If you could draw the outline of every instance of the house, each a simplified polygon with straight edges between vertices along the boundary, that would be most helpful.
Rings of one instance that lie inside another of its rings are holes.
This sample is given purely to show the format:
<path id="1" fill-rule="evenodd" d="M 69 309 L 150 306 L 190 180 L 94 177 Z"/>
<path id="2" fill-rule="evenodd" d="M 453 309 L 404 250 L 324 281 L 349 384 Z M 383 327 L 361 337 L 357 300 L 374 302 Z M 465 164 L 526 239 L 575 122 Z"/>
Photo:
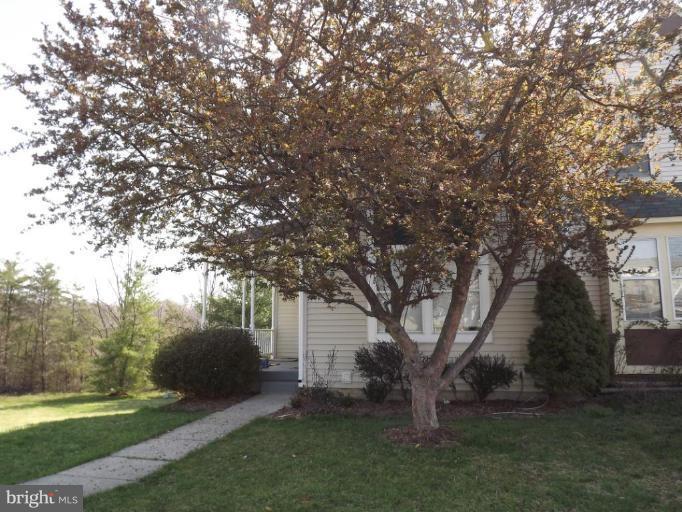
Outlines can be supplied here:
<path id="1" fill-rule="evenodd" d="M 597 315 L 603 319 L 609 331 L 618 335 L 614 357 L 616 372 L 625 378 L 656 375 L 666 368 L 682 365 L 682 197 L 660 196 L 651 198 L 633 198 L 621 207 L 644 221 L 627 244 L 632 253 L 619 278 L 585 275 L 583 279 Z M 315 379 L 315 373 L 329 379 L 330 387 L 357 394 L 364 384 L 354 367 L 354 353 L 361 346 L 390 338 L 376 319 L 367 317 L 351 305 L 329 305 L 320 300 L 311 300 L 303 292 L 294 300 L 286 300 L 273 288 L 272 330 L 254 330 L 258 344 L 275 359 L 296 362 L 299 386 L 309 386 Z M 481 353 L 502 353 L 521 370 L 527 360 L 527 341 L 538 321 L 534 310 L 535 283 L 524 283 L 516 287 L 499 315 L 491 335 L 486 340 Z M 666 132 L 661 131 L 657 143 L 637 166 L 618 171 L 627 177 L 635 174 L 650 179 L 675 182 L 682 179 L 682 161 L 674 156 L 675 145 Z M 488 263 L 482 262 L 477 282 L 472 286 L 462 328 L 456 338 L 451 357 L 455 358 L 473 338 L 490 305 L 491 294 Z M 407 313 L 405 323 L 414 340 L 422 344 L 424 353 L 430 353 L 440 328 L 449 297 L 445 292 L 441 299 L 427 300 Z M 532 377 L 526 374 L 505 394 L 512 396 L 534 392 Z M 328 358 L 333 352 L 335 360 L 328 376 Z M 358 290 L 357 299 L 363 300 Z"/>
<path id="2" fill-rule="evenodd" d="M 621 205 L 630 215 L 643 221 L 632 239 L 624 240 L 631 254 L 619 277 L 587 275 L 582 276 L 595 311 L 615 337 L 614 366 L 617 374 L 625 378 L 659 375 L 664 368 L 679 367 L 682 372 L 682 197 L 662 196 L 632 199 Z M 390 338 L 375 318 L 369 318 L 352 305 L 329 305 L 320 300 L 311 300 L 303 292 L 294 300 L 286 300 L 273 289 L 272 330 L 266 333 L 255 333 L 258 343 L 276 359 L 297 360 L 299 386 L 311 386 L 316 376 L 328 377 L 331 387 L 351 392 L 358 392 L 364 384 L 354 367 L 354 353 L 361 346 Z M 516 286 L 497 319 L 492 332 L 485 341 L 482 352 L 503 354 L 522 370 L 527 360 L 527 342 L 538 320 L 534 311 L 535 283 L 524 283 Z M 648 145 L 648 152 L 638 165 L 616 171 L 623 177 L 635 176 L 669 182 L 682 181 L 682 160 L 668 131 L 660 130 Z M 477 329 L 489 309 L 491 297 L 489 262 L 482 261 L 477 281 L 471 288 L 467 308 L 451 354 L 453 360 L 473 339 Z M 438 298 L 424 301 L 407 312 L 405 325 L 412 338 L 420 344 L 427 355 L 432 351 L 450 298 L 446 292 Z M 508 392 L 513 396 L 519 393 L 536 391 L 530 375 L 523 375 Z M 624 70 L 628 78 L 636 78 L 643 64 L 634 61 Z M 682 23 L 682 18 L 676 15 L 670 18 L 673 31 Z M 328 356 L 333 353 L 335 358 L 328 373 Z M 363 302 L 362 293 L 355 291 L 357 302 Z"/>

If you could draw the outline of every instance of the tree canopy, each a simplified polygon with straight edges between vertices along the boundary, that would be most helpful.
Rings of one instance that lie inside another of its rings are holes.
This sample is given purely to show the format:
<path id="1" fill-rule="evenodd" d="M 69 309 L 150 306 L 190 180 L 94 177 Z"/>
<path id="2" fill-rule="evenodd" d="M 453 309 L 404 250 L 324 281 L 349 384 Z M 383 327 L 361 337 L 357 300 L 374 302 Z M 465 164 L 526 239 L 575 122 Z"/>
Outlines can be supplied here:
<path id="1" fill-rule="evenodd" d="M 84 13 L 65 3 L 65 21 L 58 31 L 46 30 L 40 44 L 40 62 L 7 78 L 38 110 L 42 122 L 27 144 L 37 149 L 36 161 L 55 168 L 50 183 L 37 194 L 63 193 L 64 199 L 54 205 L 52 220 L 63 217 L 94 230 L 102 247 L 136 234 L 161 247 L 185 247 L 189 262 L 208 260 L 240 272 L 255 271 L 289 295 L 301 290 L 330 302 L 346 302 L 379 319 L 404 350 L 413 385 L 413 408 L 418 427 L 435 427 L 435 397 L 478 351 L 515 284 L 535 277 L 541 261 L 566 258 L 577 269 L 605 268 L 605 248 L 635 224 L 618 208 L 618 200 L 634 193 L 646 195 L 672 188 L 637 178 L 618 183 L 612 169 L 632 164 L 642 155 L 622 149 L 663 128 L 680 135 L 680 64 L 678 26 L 660 28 L 674 14 L 675 3 L 663 0 L 582 0 L 336 1 L 110 0 Z M 478 261 L 484 256 L 494 263 L 492 305 L 473 342 L 452 367 L 446 365 Z M 452 299 L 434 352 L 426 360 L 400 322 L 406 308 L 430 297 L 442 286 L 453 288 Z"/>

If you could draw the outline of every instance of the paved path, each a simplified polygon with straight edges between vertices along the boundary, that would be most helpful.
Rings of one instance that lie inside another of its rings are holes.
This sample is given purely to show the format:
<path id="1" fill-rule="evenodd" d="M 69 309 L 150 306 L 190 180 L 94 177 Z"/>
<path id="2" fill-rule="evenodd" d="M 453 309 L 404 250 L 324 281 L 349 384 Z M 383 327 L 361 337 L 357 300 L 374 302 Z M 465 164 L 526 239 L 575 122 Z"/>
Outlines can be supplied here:
<path id="1" fill-rule="evenodd" d="M 107 490 L 136 481 L 153 472 L 172 461 L 177 460 L 259 417 L 267 415 L 286 405 L 290 397 L 289 393 L 264 393 L 178 428 L 160 436 L 126 448 L 109 456 L 80 465 L 55 474 L 27 482 L 24 484 L 47 485 L 83 485 L 85 496 Z"/>

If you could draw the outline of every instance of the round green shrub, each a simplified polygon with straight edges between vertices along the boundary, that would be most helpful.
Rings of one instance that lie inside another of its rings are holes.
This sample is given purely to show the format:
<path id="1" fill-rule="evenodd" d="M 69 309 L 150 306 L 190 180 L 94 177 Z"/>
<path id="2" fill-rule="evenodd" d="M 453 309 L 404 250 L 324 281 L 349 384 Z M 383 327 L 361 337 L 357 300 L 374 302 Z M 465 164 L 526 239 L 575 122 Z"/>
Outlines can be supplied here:
<path id="1" fill-rule="evenodd" d="M 185 332 L 171 339 L 159 349 L 151 365 L 151 379 L 160 388 L 176 391 L 188 396 L 207 398 L 218 398 L 251 391 L 257 382 L 259 374 L 259 349 L 253 342 L 249 333 L 240 329 L 222 328 L 209 328 L 211 329 Z"/>
<path id="2" fill-rule="evenodd" d="M 608 337 L 604 327 L 595 314 L 584 283 L 573 269 L 562 262 L 548 264 L 538 275 L 538 290 L 535 300 L 535 310 L 542 322 L 533 332 L 528 344 L 529 362 L 525 369 L 533 375 L 537 386 L 553 395 L 564 393 L 578 393 L 587 395 L 596 393 L 608 382 Z"/>

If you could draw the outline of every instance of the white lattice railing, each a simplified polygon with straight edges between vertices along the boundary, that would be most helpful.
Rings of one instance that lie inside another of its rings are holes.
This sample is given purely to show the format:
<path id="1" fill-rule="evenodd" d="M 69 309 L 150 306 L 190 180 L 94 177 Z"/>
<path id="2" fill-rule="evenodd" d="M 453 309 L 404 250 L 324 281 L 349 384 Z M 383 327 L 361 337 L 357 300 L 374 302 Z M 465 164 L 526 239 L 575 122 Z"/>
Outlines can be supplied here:
<path id="1" fill-rule="evenodd" d="M 272 355 L 273 353 L 273 341 L 274 337 L 272 329 L 256 329 L 253 333 L 254 340 L 260 350 L 261 356 Z"/>

